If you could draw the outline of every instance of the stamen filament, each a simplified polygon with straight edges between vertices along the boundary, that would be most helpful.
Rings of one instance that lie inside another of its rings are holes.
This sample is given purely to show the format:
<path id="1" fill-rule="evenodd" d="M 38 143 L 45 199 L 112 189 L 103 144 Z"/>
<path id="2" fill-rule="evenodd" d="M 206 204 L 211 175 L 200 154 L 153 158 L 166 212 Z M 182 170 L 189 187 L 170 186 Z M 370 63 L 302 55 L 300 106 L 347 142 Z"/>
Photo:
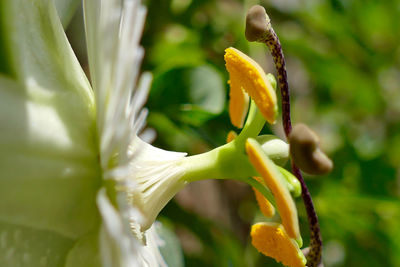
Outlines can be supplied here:
<path id="1" fill-rule="evenodd" d="M 240 145 L 243 149 L 244 152 L 244 145 L 245 141 L 249 138 L 255 138 L 258 136 L 266 122 L 262 114 L 253 100 L 251 100 L 249 113 L 244 126 L 242 130 L 239 135 L 235 138 L 235 142 Z"/>

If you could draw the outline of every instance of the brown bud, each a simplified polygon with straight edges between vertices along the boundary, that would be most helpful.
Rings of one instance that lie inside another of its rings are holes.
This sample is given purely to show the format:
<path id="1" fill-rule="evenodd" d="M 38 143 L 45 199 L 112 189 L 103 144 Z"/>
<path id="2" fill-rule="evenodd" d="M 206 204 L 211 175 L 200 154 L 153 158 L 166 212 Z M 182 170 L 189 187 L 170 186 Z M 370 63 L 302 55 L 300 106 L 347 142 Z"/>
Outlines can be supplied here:
<path id="1" fill-rule="evenodd" d="M 263 7 L 259 5 L 255 5 L 250 8 L 246 16 L 246 24 L 245 35 L 247 40 L 251 42 L 260 40 L 264 38 L 265 34 L 268 30 L 269 17 L 268 16 L 264 8 L 265 7 Z"/>
<path id="2" fill-rule="evenodd" d="M 333 163 L 324 153 L 319 147 L 319 138 L 309 127 L 304 124 L 296 124 L 293 129 L 289 136 L 290 148 L 290 153 L 296 165 L 303 171 L 309 174 L 320 175 L 329 173 L 333 167 Z"/>

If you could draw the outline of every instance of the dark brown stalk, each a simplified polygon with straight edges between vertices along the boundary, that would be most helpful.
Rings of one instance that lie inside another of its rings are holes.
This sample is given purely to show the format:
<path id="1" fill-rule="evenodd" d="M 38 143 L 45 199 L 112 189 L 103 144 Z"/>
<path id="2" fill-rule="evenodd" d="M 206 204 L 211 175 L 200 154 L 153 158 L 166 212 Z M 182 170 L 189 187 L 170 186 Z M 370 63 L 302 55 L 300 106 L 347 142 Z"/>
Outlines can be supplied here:
<path id="1" fill-rule="evenodd" d="M 277 73 L 279 86 L 281 92 L 282 104 L 282 117 L 284 130 L 287 138 L 291 132 L 292 128 L 290 112 L 290 96 L 284 57 L 281 45 L 279 39 L 276 34 L 271 25 L 270 20 L 266 13 L 264 8 L 260 6 L 253 6 L 248 12 L 246 20 L 246 38 L 250 41 L 255 41 L 265 43 L 270 51 L 274 61 Z M 300 170 L 292 160 L 292 170 L 294 174 L 298 179 L 301 184 L 302 190 L 302 198 L 306 208 L 310 231 L 310 246 L 307 255 L 306 255 L 308 267 L 316 267 L 321 263 L 322 241 L 318 219 L 312 200 L 310 193 L 303 178 Z"/>
<path id="2" fill-rule="evenodd" d="M 292 130 L 290 111 L 290 95 L 285 64 L 285 61 L 280 42 L 271 25 L 268 34 L 264 42 L 268 47 L 273 57 L 277 73 L 279 86 L 282 100 L 282 118 L 284 130 L 287 138 Z M 317 216 L 310 193 L 306 185 L 299 168 L 292 162 L 292 170 L 294 174 L 298 179 L 300 181 L 302 189 L 302 198 L 306 208 L 310 230 L 310 249 L 308 254 L 306 255 L 308 267 L 317 267 L 321 260 L 322 244 L 322 238 L 320 233 L 320 229 Z"/>

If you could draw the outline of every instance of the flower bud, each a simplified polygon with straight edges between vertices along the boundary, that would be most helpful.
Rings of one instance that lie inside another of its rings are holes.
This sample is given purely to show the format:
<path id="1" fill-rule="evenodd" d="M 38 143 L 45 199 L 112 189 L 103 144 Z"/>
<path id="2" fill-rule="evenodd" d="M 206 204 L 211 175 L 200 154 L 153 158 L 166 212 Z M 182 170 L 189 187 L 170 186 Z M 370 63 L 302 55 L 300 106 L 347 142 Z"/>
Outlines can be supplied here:
<path id="1" fill-rule="evenodd" d="M 268 24 L 270 20 L 264 8 L 265 7 L 263 7 L 259 5 L 254 5 L 256 6 L 251 7 L 248 12 L 246 16 L 246 24 L 245 35 L 247 40 L 251 42 L 262 40 L 265 35 L 266 31 L 268 31 Z"/>
<path id="2" fill-rule="evenodd" d="M 309 127 L 304 124 L 296 124 L 289 136 L 290 149 L 290 153 L 294 161 L 299 168 L 303 171 L 309 174 L 317 175 L 326 174 L 332 170 L 333 166 L 332 162 L 319 147 L 319 138 Z"/>

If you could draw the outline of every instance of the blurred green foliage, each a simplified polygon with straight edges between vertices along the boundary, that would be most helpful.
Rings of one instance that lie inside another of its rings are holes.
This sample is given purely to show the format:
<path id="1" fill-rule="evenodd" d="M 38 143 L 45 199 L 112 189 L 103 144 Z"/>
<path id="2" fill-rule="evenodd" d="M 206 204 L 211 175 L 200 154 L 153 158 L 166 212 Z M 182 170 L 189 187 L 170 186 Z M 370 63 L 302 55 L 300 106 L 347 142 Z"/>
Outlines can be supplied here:
<path id="1" fill-rule="evenodd" d="M 158 134 L 155 145 L 166 149 L 196 153 L 201 153 L 224 143 L 227 134 L 232 128 L 227 111 L 228 95 L 228 75 L 224 67 L 223 57 L 225 48 L 233 46 L 248 54 L 263 66 L 266 71 L 275 73 L 269 53 L 264 45 L 249 43 L 244 39 L 244 23 L 246 11 L 255 3 L 265 6 L 280 39 L 286 56 L 292 104 L 292 121 L 308 123 L 321 137 L 323 146 L 335 163 L 335 170 L 327 177 L 306 177 L 319 216 L 324 244 L 324 266 L 400 266 L 400 123 L 400 1 L 357 0 L 272 0 L 259 2 L 254 0 L 147 0 L 148 14 L 142 43 L 146 51 L 143 68 L 153 73 L 152 91 L 147 105 L 150 111 L 148 123 Z M 183 192 L 163 210 L 160 220 L 178 235 L 183 248 L 185 266 L 281 266 L 270 259 L 259 254 L 250 244 L 249 231 L 251 224 L 261 219 L 252 191 L 248 186 L 228 181 L 213 182 L 207 185 L 198 182 L 189 188 L 189 194 Z M 68 35 L 85 69 L 82 23 L 77 14 L 68 29 Z M 309 234 L 303 204 L 298 201 L 302 234 L 306 246 Z M 282 137 L 282 128 L 279 121 L 276 125 L 263 129 L 263 133 L 273 133 Z M 0 71 L 6 72 L 7 65 L 0 53 Z M 166 248 L 165 255 L 173 254 L 176 248 Z M 168 232 L 164 235 L 176 243 L 172 234 Z M 182 259 L 173 259 L 179 267 Z"/>

